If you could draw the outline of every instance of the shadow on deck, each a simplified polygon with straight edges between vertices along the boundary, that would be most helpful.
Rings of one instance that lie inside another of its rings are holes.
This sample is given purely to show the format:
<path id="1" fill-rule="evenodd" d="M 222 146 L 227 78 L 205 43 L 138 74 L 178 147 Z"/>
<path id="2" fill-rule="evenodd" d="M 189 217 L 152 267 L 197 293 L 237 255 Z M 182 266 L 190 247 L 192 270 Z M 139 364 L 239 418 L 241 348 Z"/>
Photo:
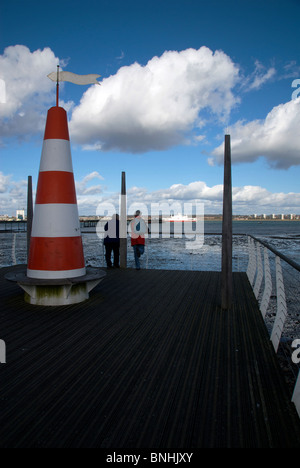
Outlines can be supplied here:
<path id="1" fill-rule="evenodd" d="M 300 447 L 300 422 L 290 396 L 246 275 L 242 273 L 234 273 L 234 304 L 230 311 L 224 312 L 219 308 L 220 290 L 220 273 L 149 270 L 109 271 L 107 276 L 91 294 L 90 300 L 78 305 L 50 308 L 29 305 L 24 302 L 22 291 L 15 285 L 4 281 L 4 274 L 10 269 L 0 269 L 0 338 L 6 341 L 8 363 L 0 365 L 0 447 L 50 447 L 165 448 L 272 447 L 277 448 Z"/>

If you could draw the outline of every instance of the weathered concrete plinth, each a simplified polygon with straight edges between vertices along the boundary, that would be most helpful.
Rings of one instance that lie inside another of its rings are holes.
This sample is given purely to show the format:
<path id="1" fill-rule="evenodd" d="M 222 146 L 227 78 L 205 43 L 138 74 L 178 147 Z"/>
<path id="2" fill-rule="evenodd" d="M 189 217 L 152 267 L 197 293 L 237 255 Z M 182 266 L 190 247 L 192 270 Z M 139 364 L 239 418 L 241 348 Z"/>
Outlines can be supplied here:
<path id="1" fill-rule="evenodd" d="M 49 306 L 58 306 L 74 304 L 88 300 L 90 291 L 96 287 L 103 279 L 106 275 L 105 272 L 96 268 L 87 267 L 86 271 L 86 275 L 74 278 L 58 279 L 36 279 L 27 277 L 26 273 L 27 269 L 21 271 L 8 273 L 5 277 L 8 281 L 16 282 L 25 292 L 24 298 L 26 302 L 34 305 Z"/>

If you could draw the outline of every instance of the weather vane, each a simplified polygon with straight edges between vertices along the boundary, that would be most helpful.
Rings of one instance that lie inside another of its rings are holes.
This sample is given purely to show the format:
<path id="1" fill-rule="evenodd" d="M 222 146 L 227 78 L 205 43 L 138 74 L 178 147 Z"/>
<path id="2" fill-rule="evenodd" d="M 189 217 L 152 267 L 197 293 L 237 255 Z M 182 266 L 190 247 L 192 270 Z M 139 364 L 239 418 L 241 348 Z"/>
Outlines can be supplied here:
<path id="1" fill-rule="evenodd" d="M 71 72 L 63 71 L 59 71 L 59 65 L 57 65 L 57 71 L 50 73 L 47 77 L 56 83 L 56 106 L 59 107 L 59 82 L 63 81 L 67 81 L 76 84 L 81 85 L 96 84 L 101 85 L 97 80 L 101 75 L 95 74 L 79 75 Z"/>

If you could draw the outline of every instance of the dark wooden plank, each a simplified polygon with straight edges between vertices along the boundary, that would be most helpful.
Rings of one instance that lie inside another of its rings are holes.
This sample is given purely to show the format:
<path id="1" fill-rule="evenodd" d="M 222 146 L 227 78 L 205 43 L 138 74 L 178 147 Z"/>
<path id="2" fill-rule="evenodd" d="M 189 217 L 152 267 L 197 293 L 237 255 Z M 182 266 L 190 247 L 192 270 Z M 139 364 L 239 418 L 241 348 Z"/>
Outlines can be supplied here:
<path id="1" fill-rule="evenodd" d="M 121 270 L 108 272 L 107 276 L 92 293 L 89 301 L 71 306 L 49 308 L 29 305 L 24 302 L 22 293 L 17 286 L 2 280 L 7 269 L 1 269 L 0 274 L 0 338 L 5 340 L 7 347 L 7 364 L 0 366 L 0 447 L 92 447 L 119 448 L 276 447 L 300 447 L 300 425 L 255 299 L 245 274 L 234 274 L 233 306 L 227 312 L 221 309 L 221 274 L 216 272 L 154 271 Z"/>

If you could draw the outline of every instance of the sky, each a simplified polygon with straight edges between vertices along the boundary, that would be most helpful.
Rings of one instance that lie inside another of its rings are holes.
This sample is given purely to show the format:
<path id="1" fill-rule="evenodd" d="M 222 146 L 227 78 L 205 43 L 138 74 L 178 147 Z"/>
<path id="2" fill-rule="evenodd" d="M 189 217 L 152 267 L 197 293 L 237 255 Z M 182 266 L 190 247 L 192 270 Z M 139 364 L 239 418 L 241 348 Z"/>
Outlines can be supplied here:
<path id="1" fill-rule="evenodd" d="M 300 214 L 300 48 L 300 0 L 151 0 L 114 0 L 56 1 L 16 0 L 12 2 L 0 1 L 0 214 L 14 215 L 17 209 L 26 208 L 27 176 L 32 175 L 34 192 L 37 183 L 47 110 L 55 104 L 55 84 L 46 76 L 60 66 L 61 70 L 82 74 L 96 73 L 100 84 L 80 86 L 67 82 L 60 85 L 60 105 L 67 110 L 79 215 L 96 215 L 107 202 L 118 209 L 122 170 L 126 172 L 128 206 L 143 204 L 151 208 L 153 203 L 203 203 L 205 214 L 222 213 L 224 137 L 228 133 L 231 139 L 233 214 Z"/>

